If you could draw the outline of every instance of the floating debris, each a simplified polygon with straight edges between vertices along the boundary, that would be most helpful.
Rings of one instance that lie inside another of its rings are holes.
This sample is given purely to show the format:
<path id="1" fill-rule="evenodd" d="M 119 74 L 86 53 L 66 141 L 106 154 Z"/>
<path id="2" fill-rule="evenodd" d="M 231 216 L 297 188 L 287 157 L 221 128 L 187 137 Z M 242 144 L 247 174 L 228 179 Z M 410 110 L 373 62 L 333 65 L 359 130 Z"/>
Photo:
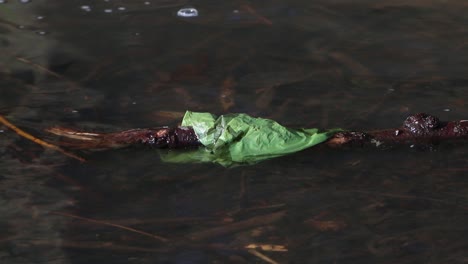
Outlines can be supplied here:
<path id="1" fill-rule="evenodd" d="M 197 9 L 193 8 L 182 8 L 177 12 L 177 16 L 186 18 L 197 17 L 199 14 Z"/>

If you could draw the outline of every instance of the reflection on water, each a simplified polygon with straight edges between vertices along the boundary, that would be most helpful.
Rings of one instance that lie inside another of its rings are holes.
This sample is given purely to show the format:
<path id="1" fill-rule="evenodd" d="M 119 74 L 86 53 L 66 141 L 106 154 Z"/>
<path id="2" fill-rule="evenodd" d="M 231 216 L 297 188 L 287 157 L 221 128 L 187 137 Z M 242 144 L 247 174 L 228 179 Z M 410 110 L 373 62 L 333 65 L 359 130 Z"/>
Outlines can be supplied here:
<path id="1" fill-rule="evenodd" d="M 232 1 L 228 3 L 205 1 L 65 1 L 50 3 L 32 0 L 0 2 L 0 39 L 1 113 L 29 132 L 51 141 L 57 140 L 42 129 L 57 125 L 100 131 L 178 124 L 185 109 L 218 113 L 239 112 L 271 118 L 290 126 L 372 129 L 398 126 L 409 113 L 427 111 L 445 120 L 467 119 L 467 75 L 467 6 L 457 1 L 436 2 L 432 1 L 358 1 Z M 115 151 L 78 153 L 89 161 L 81 164 L 20 138 L 5 128 L 0 127 L 0 257 L 1 263 L 251 263 L 255 262 L 286 263 L 427 263 L 466 263 L 468 182 L 465 178 L 467 153 L 464 145 L 441 144 L 432 151 L 407 146 L 387 150 L 315 148 L 255 165 L 228 169 L 213 165 L 188 164 L 183 166 L 162 163 L 153 150 L 133 148 Z M 177 10 L 196 7 L 198 17 L 178 18 Z"/>

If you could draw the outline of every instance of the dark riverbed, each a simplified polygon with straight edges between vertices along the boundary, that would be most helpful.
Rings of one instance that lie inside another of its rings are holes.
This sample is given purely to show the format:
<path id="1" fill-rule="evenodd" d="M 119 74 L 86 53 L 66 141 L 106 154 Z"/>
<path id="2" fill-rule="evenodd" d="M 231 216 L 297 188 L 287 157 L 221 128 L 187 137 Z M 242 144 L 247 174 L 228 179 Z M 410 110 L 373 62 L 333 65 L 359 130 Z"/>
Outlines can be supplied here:
<path id="1" fill-rule="evenodd" d="M 303 1 L 174 1 L 10 1 L 0 1 L 0 113 L 18 126 L 39 137 L 53 142 L 57 139 L 43 131 L 46 127 L 61 126 L 94 131 L 108 131 L 178 124 L 185 110 L 221 113 L 238 112 L 274 119 L 287 126 L 356 129 L 363 130 L 396 127 L 411 113 L 428 112 L 444 120 L 468 119 L 468 6 L 461 1 Z M 468 263 L 468 214 L 467 143 L 446 143 L 435 146 L 403 146 L 387 149 L 354 148 L 334 149 L 319 147 L 252 165 L 228 169 L 214 164 L 169 164 L 161 162 L 155 150 L 137 147 L 113 151 L 75 152 L 88 160 L 81 163 L 21 138 L 5 127 L 0 125 L 0 263 L 362 263 Z M 178 9 L 193 7 L 199 12 L 197 17 L 177 17 Z M 270 245 L 275 249 L 248 249 L 249 245 Z"/>

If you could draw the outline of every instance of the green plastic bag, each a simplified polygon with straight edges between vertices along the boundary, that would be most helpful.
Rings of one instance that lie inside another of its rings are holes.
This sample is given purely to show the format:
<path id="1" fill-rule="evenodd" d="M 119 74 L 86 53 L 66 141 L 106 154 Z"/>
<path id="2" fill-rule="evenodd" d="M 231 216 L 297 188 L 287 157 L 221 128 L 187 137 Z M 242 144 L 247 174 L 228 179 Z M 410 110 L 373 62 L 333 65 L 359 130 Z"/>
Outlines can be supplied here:
<path id="1" fill-rule="evenodd" d="M 164 161 L 184 163 L 185 162 L 213 162 L 218 163 L 224 166 L 229 166 L 239 164 L 252 164 L 267 159 L 299 151 L 310 147 L 325 141 L 340 129 L 336 129 L 323 132 L 319 132 L 317 128 L 307 129 L 290 129 L 285 127 L 270 119 L 256 118 L 243 114 L 230 114 L 217 117 L 209 113 L 200 113 L 187 111 L 184 117 L 181 125 L 193 127 L 196 134 L 203 147 L 193 151 L 171 151 L 162 157 Z"/>

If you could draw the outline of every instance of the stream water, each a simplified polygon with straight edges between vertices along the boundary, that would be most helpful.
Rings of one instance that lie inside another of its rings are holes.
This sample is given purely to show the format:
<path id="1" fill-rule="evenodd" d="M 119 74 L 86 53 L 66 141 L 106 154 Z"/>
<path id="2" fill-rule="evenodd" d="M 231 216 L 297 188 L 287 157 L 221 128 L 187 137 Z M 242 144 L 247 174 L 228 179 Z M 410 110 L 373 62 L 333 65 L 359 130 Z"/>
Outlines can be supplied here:
<path id="1" fill-rule="evenodd" d="M 47 127 L 60 126 L 92 131 L 116 131 L 132 128 L 177 125 L 185 110 L 217 113 L 240 112 L 273 119 L 287 126 L 368 130 L 401 126 L 403 120 L 411 113 L 428 112 L 444 120 L 466 119 L 468 115 L 468 6 L 462 1 L 322 1 L 238 0 L 223 2 L 206 0 L 98 1 L 8 1 L 0 1 L 0 113 L 21 128 L 45 140 L 56 142 L 57 138 L 43 131 Z M 321 146 L 249 166 L 227 168 L 214 164 L 170 164 L 162 162 L 154 149 L 136 147 L 110 151 L 74 152 L 88 160 L 82 163 L 23 139 L 5 127 L 0 125 L 0 263 L 384 263 L 468 263 L 468 191 L 466 142 L 441 144 L 433 146 L 403 146 L 382 149 L 356 148 L 329 149 Z"/>

